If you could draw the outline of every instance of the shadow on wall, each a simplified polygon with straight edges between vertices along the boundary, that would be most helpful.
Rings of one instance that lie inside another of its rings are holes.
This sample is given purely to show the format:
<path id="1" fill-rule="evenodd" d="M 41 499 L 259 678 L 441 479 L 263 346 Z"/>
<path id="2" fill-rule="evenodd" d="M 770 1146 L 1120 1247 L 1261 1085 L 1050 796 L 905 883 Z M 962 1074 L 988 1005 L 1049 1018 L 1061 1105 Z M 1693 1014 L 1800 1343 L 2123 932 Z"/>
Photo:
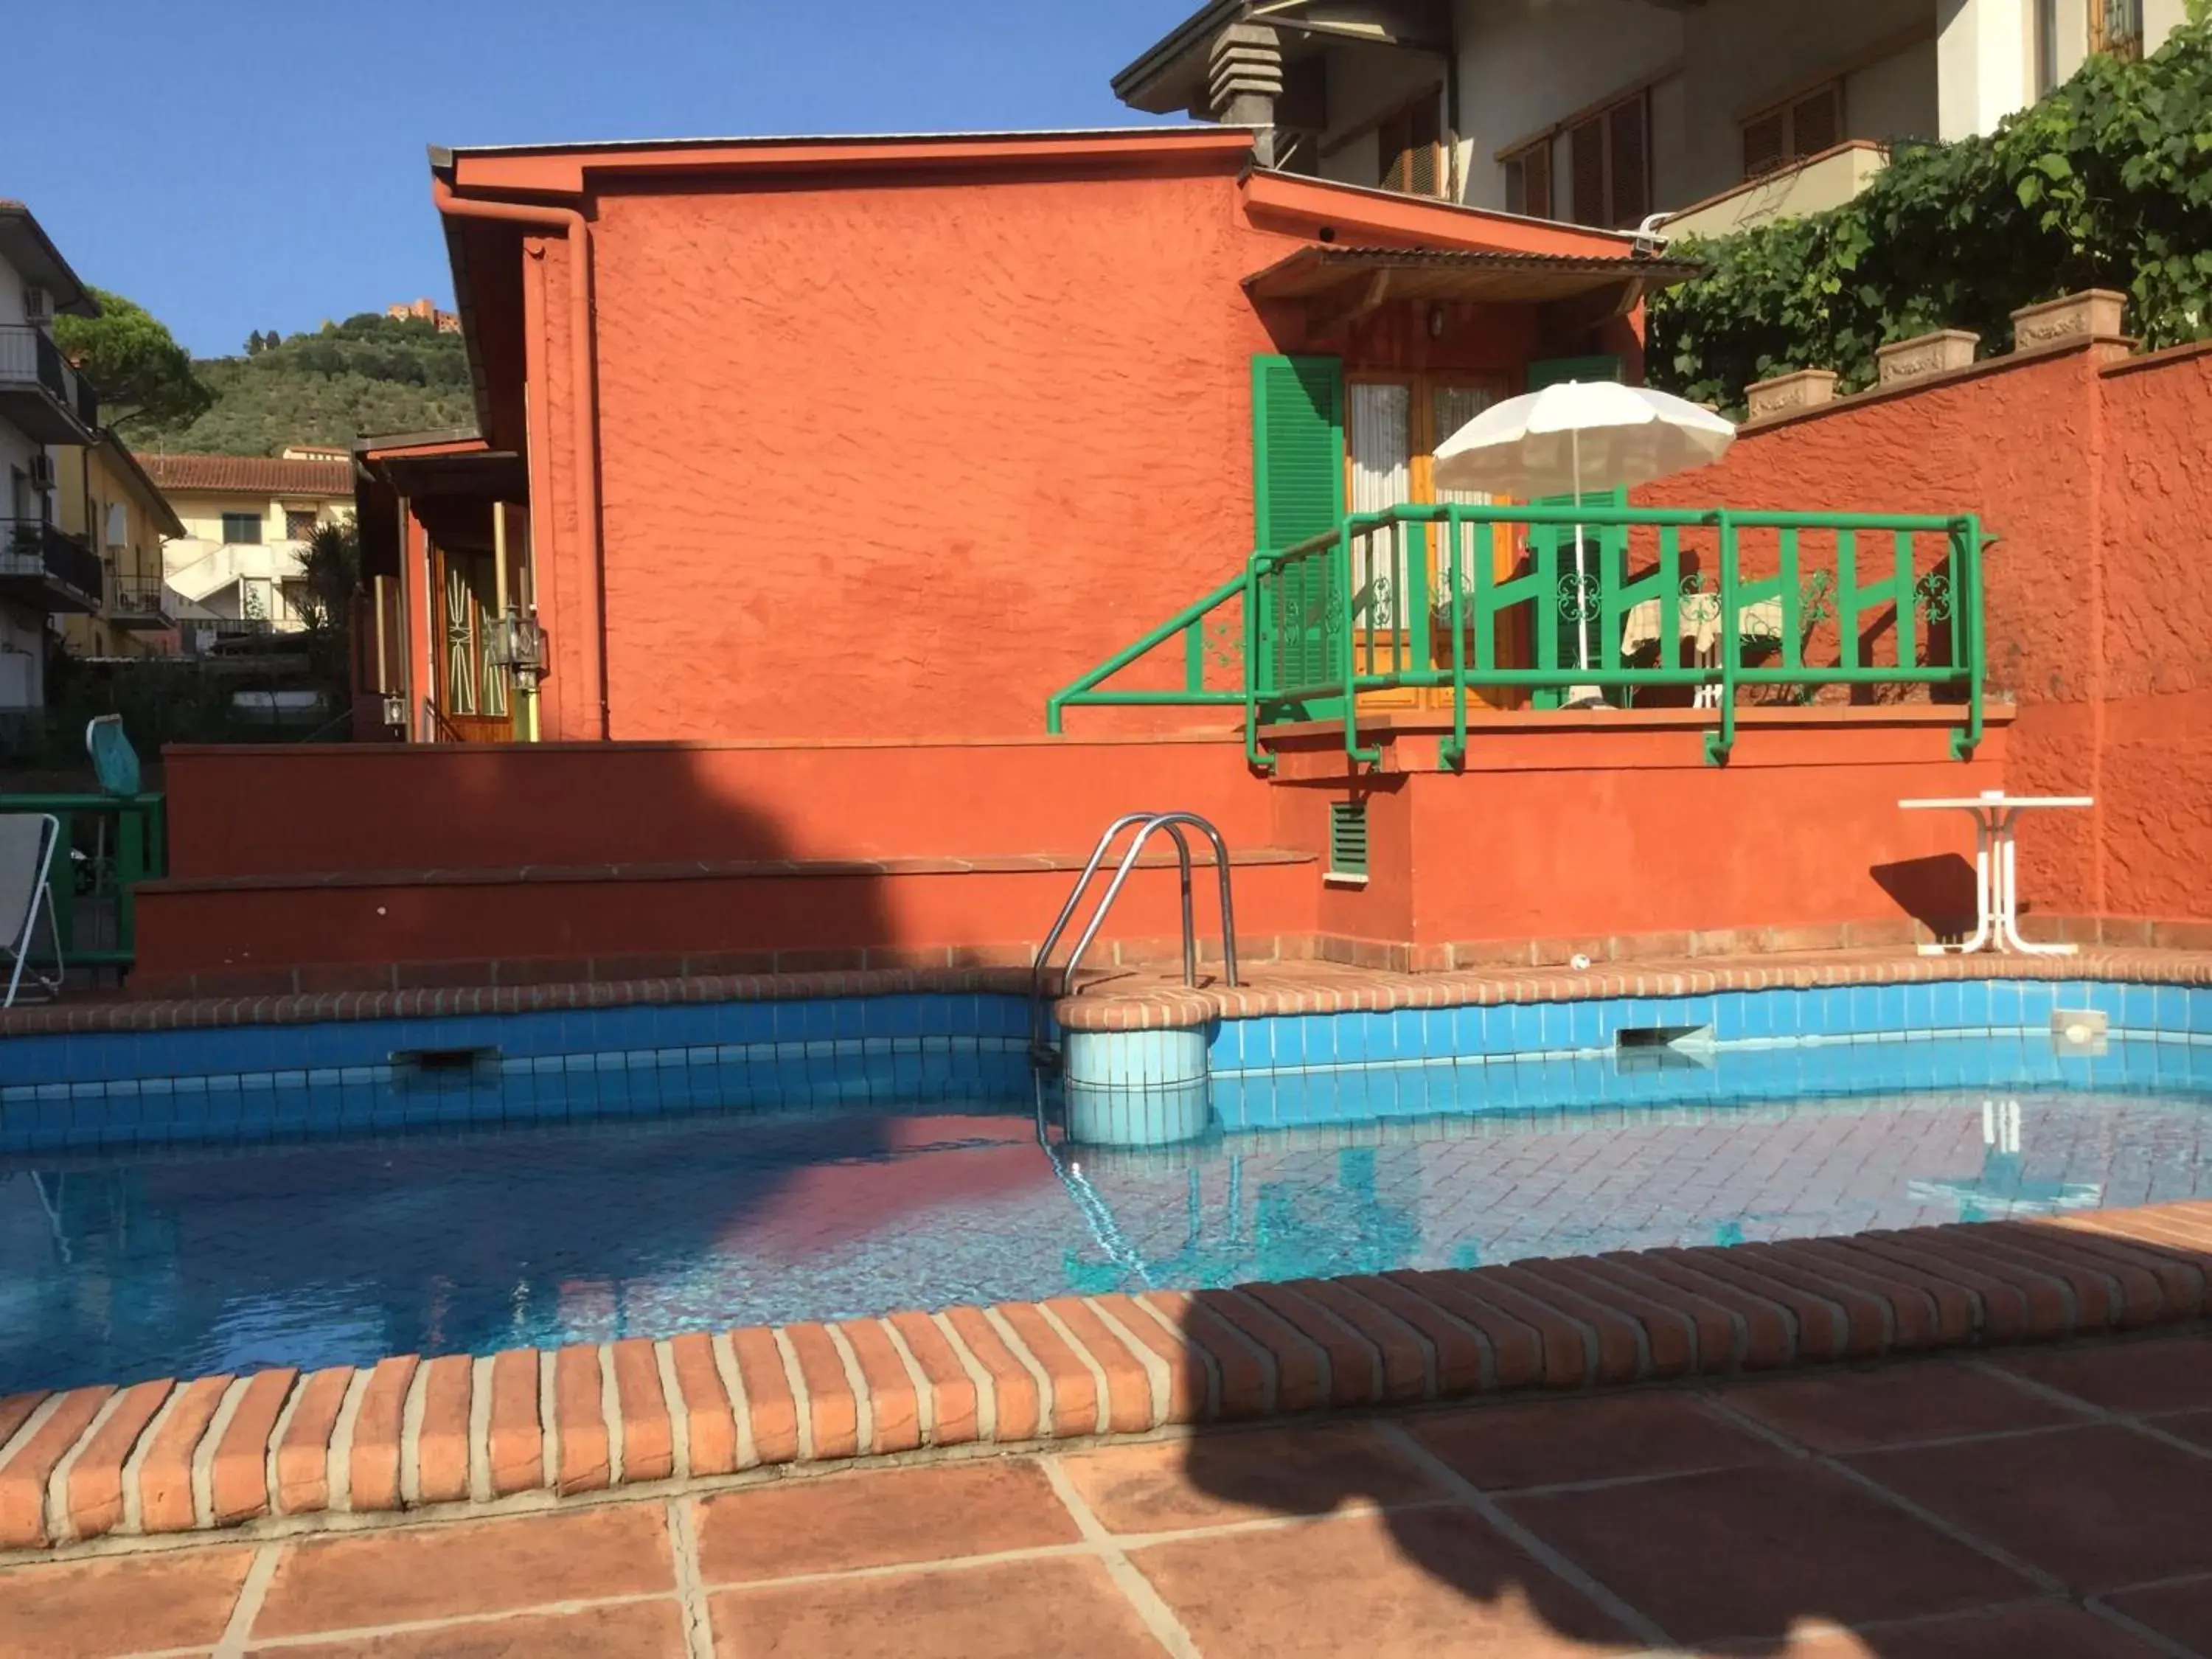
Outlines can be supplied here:
<path id="1" fill-rule="evenodd" d="M 1869 872 L 1876 884 L 1906 915 L 1939 939 L 1959 939 L 1972 933 L 1977 920 L 1976 871 L 1973 863 L 1956 854 L 1945 854 L 1873 866 Z"/>
<path id="2" fill-rule="evenodd" d="M 1498 1403 L 1362 1420 L 1200 1431 L 1156 1474 L 1130 1470 L 1102 1492 L 1109 1525 L 1139 1533 L 1246 1522 L 1239 1529 L 1136 1548 L 1132 1556 L 1206 1651 L 1402 1656 L 1650 1651 L 1862 1659 L 2136 1652 L 2129 1638 L 2081 1609 L 2081 1598 L 2176 1571 L 2173 1534 L 2201 1524 L 2130 1486 L 2141 1465 L 2112 1469 L 2093 1437 L 2115 1435 L 2023 1385 L 1949 1364 L 1911 1362 L 1686 1389 L 1547 1397 L 1533 1389 Z M 1216 1354 L 1237 1346 L 1223 1326 L 1315 1363 L 1279 1372 L 1283 1395 L 1306 1409 L 1419 1393 L 1420 1365 L 1407 1374 L 1322 1307 L 1331 1290 L 1309 1284 L 1196 1294 L 1182 1316 L 1187 1334 Z M 1389 1276 L 1447 1306 L 1477 1275 L 1425 1273 Z M 1516 1329 L 1511 1315 L 1493 1305 L 1478 1315 L 1494 1332 Z M 2132 1245 L 2137 1254 L 2196 1269 L 2185 1253 Z M 1285 1317 L 1316 1340 L 1285 1336 Z M 1297 1516 L 1310 1525 L 1249 1525 Z"/>

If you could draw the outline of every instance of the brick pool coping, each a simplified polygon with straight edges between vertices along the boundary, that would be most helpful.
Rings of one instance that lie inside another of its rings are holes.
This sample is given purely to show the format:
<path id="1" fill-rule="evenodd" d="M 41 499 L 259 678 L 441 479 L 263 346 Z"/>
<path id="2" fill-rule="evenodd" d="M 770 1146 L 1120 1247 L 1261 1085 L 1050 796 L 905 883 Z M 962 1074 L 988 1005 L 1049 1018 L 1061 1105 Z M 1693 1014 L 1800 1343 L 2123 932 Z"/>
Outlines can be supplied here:
<path id="1" fill-rule="evenodd" d="M 365 1366 L 94 1387 L 0 1398 L 0 1558 L 242 1528 L 252 1535 L 376 1523 L 425 1511 L 462 1515 L 767 1479 L 854 1460 L 946 1456 L 1341 1410 L 1577 1390 L 2196 1325 L 2205 1318 L 2212 1259 L 2212 1202 L 2194 1201 L 2033 1221 L 1961 1224 L 1779 1243 L 1655 1250 L 1190 1292 L 1158 1291 L 507 1352 L 488 1358 L 397 1356 Z"/>
<path id="2" fill-rule="evenodd" d="M 1254 963 L 1235 991 L 1220 983 L 1218 964 L 1201 968 L 1202 985 L 1186 988 L 1176 974 L 1152 965 L 1085 973 L 1079 994 L 1058 998 L 1054 1012 L 1066 1029 L 1115 1030 L 1200 1026 L 1212 1020 L 1275 1015 L 1706 994 L 1724 992 L 2000 979 L 2051 981 L 2095 979 L 2153 984 L 2212 986 L 2212 950 L 2085 945 L 2077 955 L 2055 957 L 1993 954 L 1923 957 L 1906 948 L 1881 947 L 1596 962 L 1591 968 L 1504 966 L 1412 973 L 1313 959 Z M 68 1000 L 0 1011 L 0 1037 L 498 1014 L 641 1006 L 943 994 L 1029 994 L 1028 967 L 978 966 L 687 975 L 543 984 L 335 991 L 157 1000 Z M 1046 978 L 1054 991 L 1061 989 L 1057 969 Z"/>

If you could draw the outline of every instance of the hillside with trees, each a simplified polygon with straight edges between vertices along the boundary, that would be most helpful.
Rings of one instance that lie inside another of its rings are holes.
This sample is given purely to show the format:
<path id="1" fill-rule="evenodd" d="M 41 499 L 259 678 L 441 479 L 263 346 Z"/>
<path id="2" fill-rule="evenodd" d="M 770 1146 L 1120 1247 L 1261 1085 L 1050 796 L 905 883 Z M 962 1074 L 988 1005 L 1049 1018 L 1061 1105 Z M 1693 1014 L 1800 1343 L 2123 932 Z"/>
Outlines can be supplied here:
<path id="1" fill-rule="evenodd" d="M 140 448 L 258 455 L 273 454 L 287 443 L 352 444 L 360 435 L 470 426 L 475 420 L 466 358 L 459 335 L 439 333 L 431 321 L 362 313 L 313 331 L 283 336 L 256 331 L 240 356 L 195 360 L 193 374 L 214 398 L 210 406 L 182 422 L 148 420 L 130 436 Z"/>

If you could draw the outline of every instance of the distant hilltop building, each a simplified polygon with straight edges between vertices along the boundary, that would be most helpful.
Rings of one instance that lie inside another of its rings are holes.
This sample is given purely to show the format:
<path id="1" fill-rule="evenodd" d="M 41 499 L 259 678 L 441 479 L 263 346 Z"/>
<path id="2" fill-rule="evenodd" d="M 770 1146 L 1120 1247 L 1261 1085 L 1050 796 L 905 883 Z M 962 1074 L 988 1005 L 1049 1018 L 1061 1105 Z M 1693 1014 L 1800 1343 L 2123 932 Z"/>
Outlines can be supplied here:
<path id="1" fill-rule="evenodd" d="M 442 333 L 459 333 L 459 326 L 456 314 L 437 308 L 430 299 L 424 297 L 408 302 L 396 302 L 387 307 L 386 315 L 393 319 L 404 320 L 411 319 L 432 321 L 437 331 Z"/>

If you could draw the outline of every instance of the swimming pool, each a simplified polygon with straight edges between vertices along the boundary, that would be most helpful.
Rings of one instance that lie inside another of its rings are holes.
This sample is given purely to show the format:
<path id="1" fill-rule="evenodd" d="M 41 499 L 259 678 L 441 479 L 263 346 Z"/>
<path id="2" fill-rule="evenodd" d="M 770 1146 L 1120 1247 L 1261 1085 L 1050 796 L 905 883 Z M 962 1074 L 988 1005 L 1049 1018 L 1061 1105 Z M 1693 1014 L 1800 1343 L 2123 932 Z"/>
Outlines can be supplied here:
<path id="1" fill-rule="evenodd" d="M 372 1360 L 392 1352 L 471 1352 L 1150 1285 L 1193 1287 L 1674 1244 L 1711 1244 L 2154 1202 L 2212 1194 L 2212 1043 L 2120 1037 L 2078 1054 L 2019 1031 L 1650 1054 L 1587 1051 L 1224 1071 L 1212 1085 L 1235 1131 L 1152 1152 L 1040 1146 L 1025 1063 L 1012 1043 L 883 1048 L 880 1065 L 851 1066 L 827 1036 L 780 1060 L 665 1048 L 651 1065 L 621 1055 L 267 1080 L 190 1090 L 202 1129 L 254 1122 L 257 1133 L 179 1134 L 123 1109 L 179 1097 L 67 1085 L 19 1106 L 98 1105 L 116 1140 L 102 1150 L 20 1151 L 0 1160 L 0 1390 Z"/>

